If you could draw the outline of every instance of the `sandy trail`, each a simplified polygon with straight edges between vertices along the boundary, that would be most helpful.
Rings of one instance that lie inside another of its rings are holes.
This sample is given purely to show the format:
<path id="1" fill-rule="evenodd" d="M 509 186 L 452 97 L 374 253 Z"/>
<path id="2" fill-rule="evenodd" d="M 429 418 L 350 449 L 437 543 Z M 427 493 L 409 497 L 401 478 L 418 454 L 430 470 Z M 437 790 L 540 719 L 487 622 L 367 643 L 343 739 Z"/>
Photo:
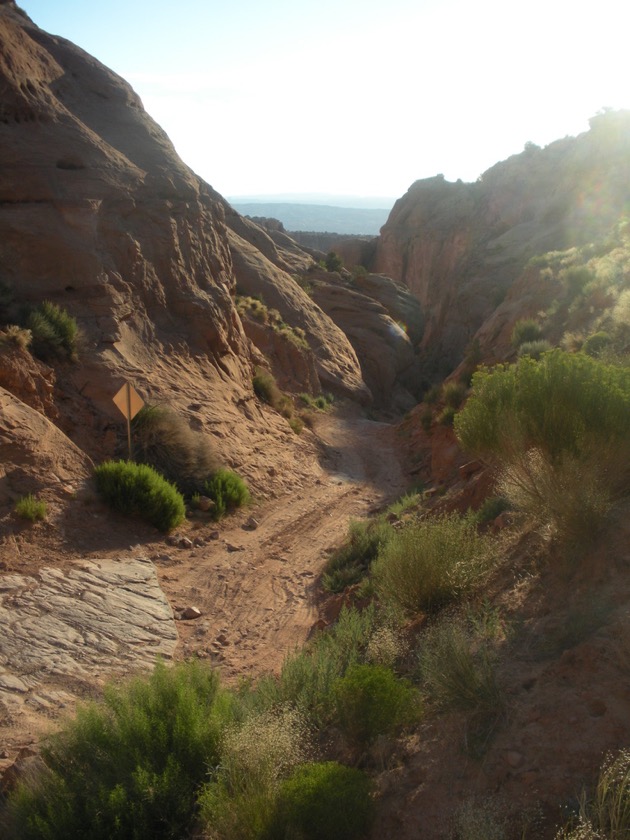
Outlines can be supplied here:
<path id="1" fill-rule="evenodd" d="M 319 590 L 317 583 L 328 548 L 342 541 L 350 519 L 362 517 L 404 491 L 406 482 L 396 453 L 392 427 L 362 419 L 326 415 L 320 418 L 315 431 L 325 451 L 325 464 L 320 476 L 313 476 L 298 490 L 241 514 L 221 531 L 220 540 L 194 550 L 184 564 L 159 566 L 161 585 L 174 606 L 196 605 L 204 615 L 198 621 L 178 623 L 182 654 L 202 654 L 219 663 L 226 676 L 278 669 L 287 652 L 302 644 L 318 617 Z M 252 514 L 259 523 L 255 530 L 247 530 L 247 521 Z"/>
<path id="2" fill-rule="evenodd" d="M 275 495 L 223 520 L 218 526 L 209 520 L 187 523 L 182 532 L 198 544 L 188 549 L 171 545 L 155 530 L 136 520 L 113 516 L 101 503 L 65 505 L 36 529 L 27 528 L 0 538 L 0 619 L 4 622 L 0 644 L 0 777 L 22 747 L 33 743 L 74 707 L 78 697 L 99 696 L 104 681 L 148 667 L 148 660 L 137 647 L 141 636 L 155 629 L 145 615 L 155 613 L 163 618 L 160 638 L 150 641 L 157 653 L 161 646 L 178 658 L 197 655 L 216 665 L 227 682 L 244 675 L 254 676 L 279 669 L 287 653 L 303 643 L 320 616 L 321 594 L 318 582 L 328 549 L 343 540 L 350 519 L 364 517 L 404 492 L 406 484 L 393 427 L 340 412 L 318 415 L 313 437 L 308 435 L 299 462 L 280 462 L 272 451 L 258 468 L 276 471 Z M 172 621 L 168 605 L 177 615 L 182 608 L 195 605 L 201 612 L 200 619 Z M 115 583 L 116 576 L 133 574 L 135 583 Z M 39 632 L 24 641 L 33 622 Z M 18 644 L 26 645 L 29 656 L 23 656 Z M 252 516 L 258 523 L 254 530 L 247 524 Z M 308 453 L 320 450 L 319 461 Z"/>

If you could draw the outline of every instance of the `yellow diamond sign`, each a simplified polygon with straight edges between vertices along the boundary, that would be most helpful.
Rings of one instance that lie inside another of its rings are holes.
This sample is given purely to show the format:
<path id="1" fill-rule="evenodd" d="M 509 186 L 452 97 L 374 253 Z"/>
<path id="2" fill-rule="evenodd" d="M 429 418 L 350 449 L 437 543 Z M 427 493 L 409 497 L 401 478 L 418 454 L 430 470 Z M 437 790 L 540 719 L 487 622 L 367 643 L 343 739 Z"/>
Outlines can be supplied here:
<path id="1" fill-rule="evenodd" d="M 126 419 L 130 422 L 145 404 L 142 399 L 130 383 L 125 383 L 113 398 L 113 401 Z"/>

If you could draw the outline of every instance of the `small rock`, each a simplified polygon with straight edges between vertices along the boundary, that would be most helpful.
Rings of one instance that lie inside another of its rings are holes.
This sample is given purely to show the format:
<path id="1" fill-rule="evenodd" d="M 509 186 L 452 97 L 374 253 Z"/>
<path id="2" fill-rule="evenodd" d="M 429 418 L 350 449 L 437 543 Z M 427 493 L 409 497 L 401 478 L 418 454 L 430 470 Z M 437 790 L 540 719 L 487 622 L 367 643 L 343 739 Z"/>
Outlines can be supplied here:
<path id="1" fill-rule="evenodd" d="M 276 467 L 270 466 L 267 470 L 269 476 L 275 476 L 277 473 Z"/>
<path id="2" fill-rule="evenodd" d="M 193 620 L 201 617 L 202 613 L 197 607 L 193 606 L 189 606 L 182 610 L 180 617 L 181 620 Z"/>
<path id="3" fill-rule="evenodd" d="M 215 503 L 211 498 L 204 496 L 200 496 L 197 501 L 197 505 L 200 510 L 206 512 L 210 510 L 215 507 Z"/>
<path id="4" fill-rule="evenodd" d="M 199 547 L 203 546 L 205 544 L 205 540 L 204 539 L 200 537 L 196 537 L 193 542 L 194 546 Z"/>
<path id="5" fill-rule="evenodd" d="M 524 760 L 524 756 L 519 752 L 514 750 L 510 750 L 504 755 L 505 759 L 509 766 L 515 769 L 521 766 Z"/>
<path id="6" fill-rule="evenodd" d="M 236 546 L 230 543 L 226 543 L 226 550 L 229 552 L 236 552 L 245 550 L 243 546 Z"/>
<path id="7" fill-rule="evenodd" d="M 244 523 L 243 528 L 249 530 L 256 530 L 259 526 L 259 522 L 254 516 L 250 516 L 246 522 Z"/>
<path id="8" fill-rule="evenodd" d="M 166 543 L 169 545 L 173 546 L 177 546 L 181 537 L 181 536 L 176 534 L 174 535 L 170 535 L 166 537 Z"/>
<path id="9" fill-rule="evenodd" d="M 186 549 L 191 549 L 194 545 L 192 541 L 187 537 L 181 537 L 177 544 L 179 548 Z"/>
<path id="10" fill-rule="evenodd" d="M 208 539 L 211 540 L 218 540 L 220 537 L 220 533 L 218 530 L 214 530 L 208 535 Z"/>
<path id="11" fill-rule="evenodd" d="M 222 633 L 217 636 L 217 642 L 221 645 L 225 647 L 225 646 L 229 646 L 230 642 L 229 641 L 224 633 Z"/>

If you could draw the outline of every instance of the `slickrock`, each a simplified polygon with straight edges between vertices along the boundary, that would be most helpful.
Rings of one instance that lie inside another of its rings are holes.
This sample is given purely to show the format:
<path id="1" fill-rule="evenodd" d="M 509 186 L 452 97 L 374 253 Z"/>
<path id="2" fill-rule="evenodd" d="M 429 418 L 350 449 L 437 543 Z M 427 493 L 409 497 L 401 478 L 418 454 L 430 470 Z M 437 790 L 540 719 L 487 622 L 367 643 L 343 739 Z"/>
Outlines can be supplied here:
<path id="1" fill-rule="evenodd" d="M 19 714 L 25 704 L 39 708 L 62 705 L 58 697 L 42 690 L 44 686 L 75 679 L 93 682 L 95 673 L 105 677 L 117 673 L 151 668 L 157 657 L 172 658 L 178 638 L 172 610 L 158 583 L 155 567 L 147 558 L 139 556 L 115 560 L 107 559 L 86 561 L 66 571 L 47 567 L 42 568 L 37 576 L 9 575 L 0 578 L 0 707 L 4 706 L 12 715 Z"/>

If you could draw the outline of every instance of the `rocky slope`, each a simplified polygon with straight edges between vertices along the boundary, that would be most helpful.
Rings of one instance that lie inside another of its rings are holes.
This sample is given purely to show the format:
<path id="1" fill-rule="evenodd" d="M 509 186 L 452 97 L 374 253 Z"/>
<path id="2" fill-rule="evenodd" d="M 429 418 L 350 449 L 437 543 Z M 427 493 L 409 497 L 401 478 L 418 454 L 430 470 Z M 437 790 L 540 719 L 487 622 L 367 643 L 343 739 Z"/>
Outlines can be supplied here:
<path id="1" fill-rule="evenodd" d="M 480 333 L 482 349 L 489 359 L 500 357 L 508 350 L 510 329 L 516 319 L 543 309 L 549 292 L 535 272 L 523 273 L 531 256 L 581 245 L 603 236 L 625 211 L 630 170 L 630 114 L 623 112 L 594 116 L 589 133 L 555 142 L 542 149 L 529 143 L 523 152 L 493 166 L 475 183 L 449 183 L 441 175 L 416 182 L 395 205 L 377 241 L 376 255 L 368 267 L 404 282 L 421 303 L 427 321 L 423 339 L 424 371 L 428 378 L 444 377 L 459 363 L 467 345 L 506 299 L 500 318 L 504 335 L 497 325 Z"/>

